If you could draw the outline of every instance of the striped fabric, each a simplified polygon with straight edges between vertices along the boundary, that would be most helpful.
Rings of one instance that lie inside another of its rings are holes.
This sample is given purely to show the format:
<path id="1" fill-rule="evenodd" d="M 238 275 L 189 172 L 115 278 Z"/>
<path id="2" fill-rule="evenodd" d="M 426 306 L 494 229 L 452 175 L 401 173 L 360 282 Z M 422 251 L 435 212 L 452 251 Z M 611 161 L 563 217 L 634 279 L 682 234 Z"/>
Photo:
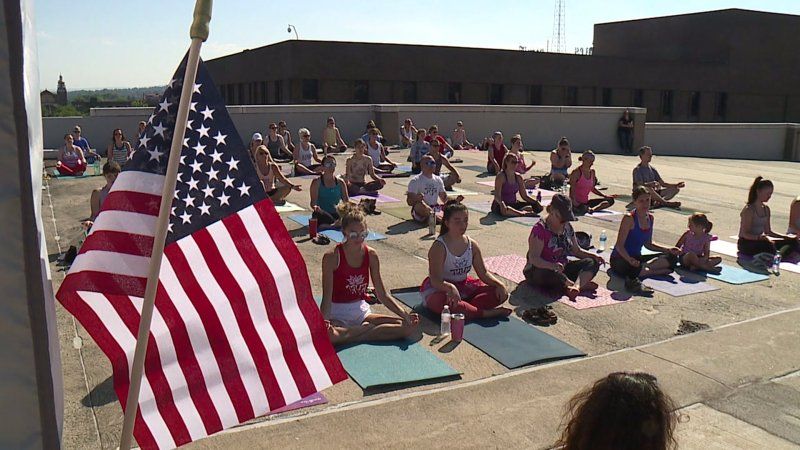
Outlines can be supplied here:
<path id="1" fill-rule="evenodd" d="M 329 341 L 323 320 L 312 296 L 305 263 L 260 183 L 248 155 L 202 63 L 194 90 L 166 245 L 161 269 L 134 433 L 141 448 L 174 448 L 285 406 L 347 378 Z M 137 149 L 114 184 L 93 227 L 57 294 L 58 301 L 80 321 L 111 361 L 115 390 L 124 410 L 132 364 L 170 142 L 170 124 L 174 125 L 185 60 L 155 111 Z"/>

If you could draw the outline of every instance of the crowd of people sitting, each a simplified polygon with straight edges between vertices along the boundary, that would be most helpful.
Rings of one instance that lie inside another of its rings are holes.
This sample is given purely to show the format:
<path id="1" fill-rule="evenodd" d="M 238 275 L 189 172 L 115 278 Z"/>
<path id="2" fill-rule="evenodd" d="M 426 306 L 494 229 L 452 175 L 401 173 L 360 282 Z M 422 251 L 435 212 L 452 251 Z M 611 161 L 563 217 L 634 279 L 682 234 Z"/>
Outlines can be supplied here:
<path id="1" fill-rule="evenodd" d="M 486 172 L 495 177 L 491 212 L 502 217 L 542 216 L 530 230 L 524 277 L 530 285 L 546 291 L 563 292 L 572 300 L 582 291 L 598 289 L 593 279 L 605 263 L 624 280 L 627 291 L 650 295 L 653 290 L 642 283 L 644 278 L 671 273 L 677 266 L 708 272 L 719 270 L 720 258 L 710 254 L 712 222 L 702 213 L 690 215 L 686 231 L 673 246 L 653 242 L 654 208 L 681 208 L 681 203 L 674 200 L 686 183 L 665 181 L 651 163 L 654 151 L 645 145 L 638 150 L 639 162 L 633 169 L 631 202 L 620 223 L 615 244 L 609 256 L 588 252 L 582 248 L 572 223 L 581 216 L 600 213 L 614 205 L 616 196 L 603 193 L 594 165 L 597 155 L 591 150 L 582 151 L 575 168 L 569 140 L 562 136 L 549 154 L 550 170 L 538 176 L 530 175 L 536 163 L 526 161 L 521 134 L 513 135 L 507 148 L 502 131 L 496 131 L 477 148 L 468 139 L 463 122 L 458 121 L 449 139 L 440 135 L 438 125 L 417 128 L 410 117 L 399 128 L 399 143 L 408 150 L 410 169 L 406 200 L 411 221 L 440 224 L 441 231 L 428 252 L 429 272 L 420 288 L 426 307 L 438 314 L 446 304 L 453 313 L 464 313 L 467 319 L 508 315 L 512 311 L 501 306 L 509 296 L 504 284 L 486 270 L 479 245 L 466 235 L 469 218 L 462 196 L 449 196 L 462 177 L 452 158 L 456 150 L 473 149 L 486 150 Z M 278 206 L 294 191 L 303 191 L 293 176 L 314 176 L 309 192 L 312 215 L 321 229 L 339 227 L 346 239 L 323 259 L 323 313 L 328 322 L 331 339 L 336 343 L 394 338 L 412 333 L 419 319 L 405 312 L 383 289 L 377 252 L 365 243 L 368 228 L 365 211 L 350 201 L 353 196 L 375 194 L 386 186 L 386 176 L 398 170 L 400 163 L 391 159 L 385 136 L 372 120 L 368 122 L 362 137 L 352 142 L 353 153 L 345 159 L 343 172 L 337 173 L 337 157 L 348 148 L 333 117 L 328 117 L 319 147 L 313 143 L 309 128 L 299 128 L 296 143 L 285 121 L 269 124 L 267 134 L 253 133 L 249 146 L 250 155 L 268 196 Z M 759 177 L 754 180 L 741 214 L 738 248 L 741 257 L 767 260 L 778 254 L 800 253 L 800 197 L 790 205 L 790 221 L 786 235 L 772 230 L 768 203 L 774 188 L 771 181 Z M 91 193 L 91 220 L 95 218 L 119 171 L 134 150 L 120 129 L 115 129 L 106 150 L 105 186 Z M 79 175 L 86 170 L 88 158 L 99 159 L 77 126 L 65 136 L 57 167 L 61 173 Z M 376 298 L 398 316 L 394 318 L 370 313 L 366 290 L 371 278 Z M 538 324 L 554 323 L 557 318 L 549 307 L 528 310 L 524 318 Z M 528 191 L 537 188 L 557 191 L 546 207 Z M 346 279 L 362 280 L 352 286 Z M 474 269 L 478 279 L 467 276 Z M 290 167 L 288 175 L 281 167 Z"/>

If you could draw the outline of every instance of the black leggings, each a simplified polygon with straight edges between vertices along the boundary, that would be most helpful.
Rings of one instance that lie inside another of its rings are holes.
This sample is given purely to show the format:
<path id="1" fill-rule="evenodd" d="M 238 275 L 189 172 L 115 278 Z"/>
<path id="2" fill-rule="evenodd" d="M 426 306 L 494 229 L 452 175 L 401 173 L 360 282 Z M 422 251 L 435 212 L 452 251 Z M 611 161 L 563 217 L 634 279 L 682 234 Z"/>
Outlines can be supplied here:
<path id="1" fill-rule="evenodd" d="M 553 270 L 529 266 L 524 272 L 527 282 L 531 285 L 547 291 L 562 290 L 566 288 L 566 280 L 576 281 L 580 273 L 585 272 L 591 272 L 594 277 L 599 270 L 600 267 L 597 261 L 591 258 L 585 258 L 583 259 L 570 261 L 565 264 L 562 274 Z"/>
<path id="2" fill-rule="evenodd" d="M 777 254 L 779 250 L 783 249 L 784 247 L 788 246 L 788 249 L 783 256 L 792 252 L 800 252 L 800 245 L 796 239 L 782 239 L 774 241 L 766 240 L 752 240 L 739 237 L 737 244 L 737 246 L 739 253 L 749 256 L 754 256 L 760 253 L 767 253 L 773 255 Z"/>
<path id="3" fill-rule="evenodd" d="M 607 199 L 603 198 L 593 198 L 589 199 L 587 203 L 578 205 L 577 204 L 573 205 L 573 211 L 579 212 L 582 208 L 585 212 L 587 208 L 594 208 L 605 202 L 609 203 L 609 207 L 614 204 L 614 199 L 612 198 Z"/>
<path id="4" fill-rule="evenodd" d="M 329 213 L 320 213 L 315 210 L 312 214 L 312 218 L 317 219 L 319 225 L 332 225 L 335 221 L 339 219 L 339 215 L 337 212 Z"/>
<path id="5" fill-rule="evenodd" d="M 673 269 L 677 266 L 678 259 L 675 255 L 659 253 L 656 254 L 642 255 L 635 257 L 640 263 L 639 267 L 632 266 L 622 256 L 617 253 L 612 253 L 610 260 L 610 267 L 615 273 L 627 279 L 631 279 L 638 278 L 644 265 L 651 260 L 660 257 L 666 257 L 670 264 L 670 268 Z"/>
<path id="6" fill-rule="evenodd" d="M 537 214 L 541 212 L 544 209 L 540 203 L 535 200 L 530 203 L 523 201 L 517 201 L 513 203 L 507 203 L 506 206 L 517 210 L 522 211 L 526 207 L 530 206 L 533 212 Z M 491 207 L 492 212 L 498 215 L 502 215 L 500 204 L 493 200 Z"/>

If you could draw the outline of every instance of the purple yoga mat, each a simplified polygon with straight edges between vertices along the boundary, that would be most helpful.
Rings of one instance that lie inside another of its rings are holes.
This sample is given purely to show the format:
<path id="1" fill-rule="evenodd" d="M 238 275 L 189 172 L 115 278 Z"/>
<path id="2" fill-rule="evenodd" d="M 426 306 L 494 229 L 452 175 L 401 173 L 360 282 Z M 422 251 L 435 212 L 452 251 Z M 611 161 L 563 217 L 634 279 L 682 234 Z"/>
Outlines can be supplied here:
<path id="1" fill-rule="evenodd" d="M 322 393 L 315 393 L 293 403 L 285 406 L 269 413 L 271 415 L 292 411 L 300 409 L 317 405 L 329 403 L 327 399 Z"/>

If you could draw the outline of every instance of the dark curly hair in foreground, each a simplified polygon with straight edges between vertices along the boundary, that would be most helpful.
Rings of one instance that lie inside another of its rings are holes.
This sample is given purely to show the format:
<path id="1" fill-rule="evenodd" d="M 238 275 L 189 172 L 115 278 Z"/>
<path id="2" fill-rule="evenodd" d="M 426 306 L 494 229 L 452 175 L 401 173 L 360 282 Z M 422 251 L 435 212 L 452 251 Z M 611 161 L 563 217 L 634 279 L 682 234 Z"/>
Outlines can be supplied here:
<path id="1" fill-rule="evenodd" d="M 676 420 L 676 407 L 672 399 L 661 390 L 655 377 L 642 372 L 615 372 L 601 379 L 572 398 L 567 406 L 567 422 L 557 446 L 562 446 L 566 450 L 664 450 L 674 448 L 676 444 L 673 436 Z"/>

